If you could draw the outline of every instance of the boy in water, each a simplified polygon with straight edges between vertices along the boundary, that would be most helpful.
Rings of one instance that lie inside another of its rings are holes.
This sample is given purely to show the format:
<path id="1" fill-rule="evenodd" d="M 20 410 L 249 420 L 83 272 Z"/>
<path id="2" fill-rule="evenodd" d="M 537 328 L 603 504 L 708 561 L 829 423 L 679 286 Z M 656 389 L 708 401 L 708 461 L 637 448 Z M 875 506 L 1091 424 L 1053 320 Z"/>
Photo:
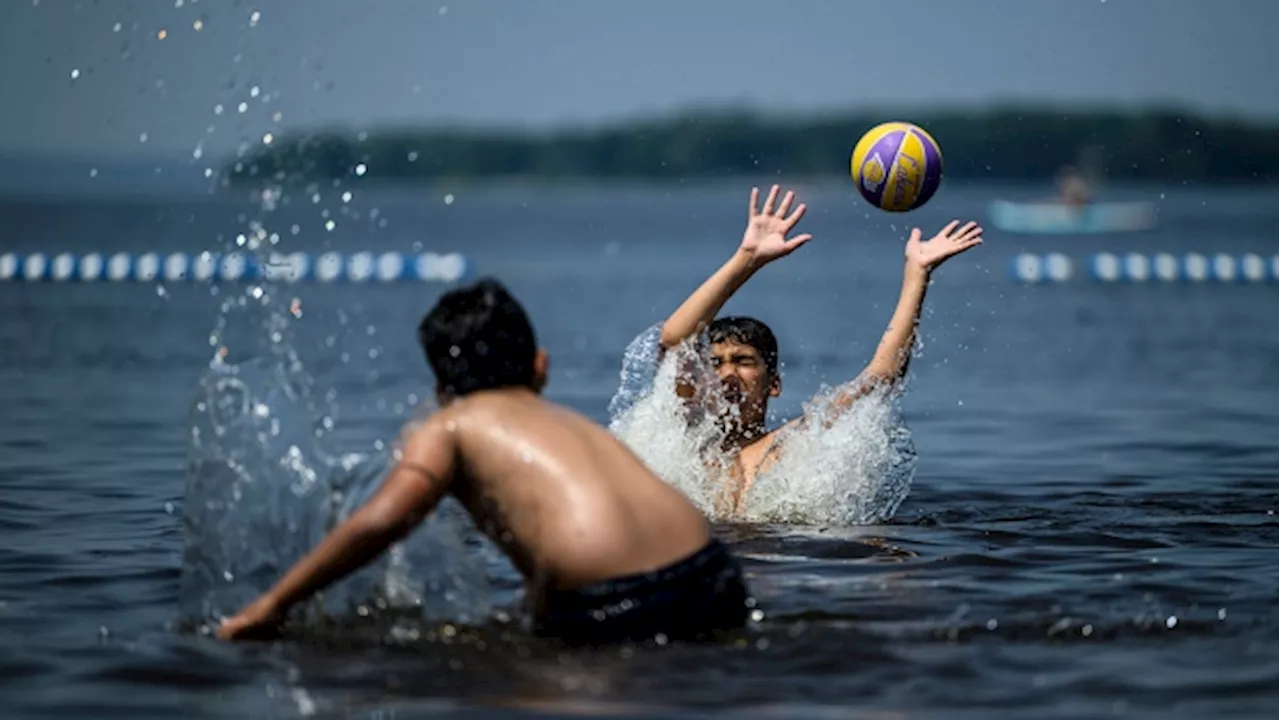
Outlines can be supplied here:
<path id="1" fill-rule="evenodd" d="M 785 451 L 785 429 L 813 419 L 803 416 L 771 431 L 765 427 L 768 400 L 781 394 L 777 342 L 767 324 L 749 317 L 714 318 L 722 306 L 761 267 L 794 251 L 812 238 L 808 233 L 786 238 L 805 213 L 804 203 L 791 210 L 795 194 L 789 190 L 778 203 L 779 187 L 774 185 L 760 208 L 758 188 L 751 191 L 747 226 L 741 244 L 732 257 L 675 310 L 662 326 L 659 349 L 664 352 L 706 329 L 710 358 L 721 382 L 723 400 L 735 411 L 720 418 L 725 430 L 725 448 L 732 456 L 727 485 L 727 515 L 737 514 L 743 495 L 757 476 L 774 465 Z M 831 400 L 823 405 L 823 422 L 831 422 L 830 414 L 845 411 L 857 400 L 878 387 L 894 388 L 905 374 L 927 286 L 933 271 L 946 259 L 981 244 L 982 228 L 972 221 L 963 225 L 954 220 L 925 243 L 919 229 L 912 229 L 906 245 L 903 283 L 897 306 L 869 365 L 852 381 L 842 386 Z M 681 397 L 693 396 L 694 388 L 686 381 L 676 387 Z"/>
<path id="2" fill-rule="evenodd" d="M 412 530 L 448 492 L 458 499 L 479 526 L 505 552 L 525 578 L 536 632 L 574 644 L 642 640 L 662 634 L 669 639 L 693 639 L 744 626 L 751 605 L 738 563 L 710 533 L 708 521 L 687 498 L 651 473 L 631 451 L 596 423 L 541 398 L 549 363 L 521 306 L 497 281 L 484 280 L 444 295 L 419 326 L 419 339 L 437 380 L 436 393 L 442 409 L 408 434 L 396 463 L 376 493 L 265 594 L 222 624 L 217 635 L 226 640 L 272 632 L 290 607 L 369 562 Z"/>

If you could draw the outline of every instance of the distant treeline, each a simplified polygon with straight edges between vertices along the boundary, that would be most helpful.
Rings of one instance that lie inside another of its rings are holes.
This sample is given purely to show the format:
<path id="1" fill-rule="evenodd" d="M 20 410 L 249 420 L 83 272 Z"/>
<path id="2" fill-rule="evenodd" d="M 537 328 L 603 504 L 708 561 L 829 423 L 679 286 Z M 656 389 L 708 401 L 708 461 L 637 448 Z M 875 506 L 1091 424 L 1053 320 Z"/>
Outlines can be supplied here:
<path id="1" fill-rule="evenodd" d="M 541 133 L 492 130 L 434 129 L 391 129 L 358 134 L 352 131 L 320 131 L 277 138 L 274 143 L 235 161 L 226 169 L 230 181 L 291 183 L 361 176 L 365 180 L 406 182 L 466 178 L 573 178 L 687 179 L 775 173 L 816 176 L 847 173 L 850 150 L 864 131 L 888 119 L 904 119 L 921 125 L 935 137 L 943 149 L 946 177 L 987 180 L 1025 179 L 1043 181 L 1068 164 L 1085 162 L 1108 179 L 1207 182 L 1269 182 L 1277 178 L 1277 127 L 1168 111 L 1121 112 L 1004 109 L 985 112 L 965 111 L 857 114 L 800 119 L 765 119 L 745 113 L 703 113 L 658 120 L 634 121 L 596 129 L 576 129 Z"/>

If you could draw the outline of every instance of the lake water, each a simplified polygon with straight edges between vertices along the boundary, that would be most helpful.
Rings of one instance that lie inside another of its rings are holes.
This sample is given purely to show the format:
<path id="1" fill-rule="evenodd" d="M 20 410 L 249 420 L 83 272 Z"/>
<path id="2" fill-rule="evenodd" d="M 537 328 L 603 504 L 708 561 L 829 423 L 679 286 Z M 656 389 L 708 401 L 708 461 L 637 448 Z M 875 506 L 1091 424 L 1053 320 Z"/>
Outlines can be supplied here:
<path id="1" fill-rule="evenodd" d="M 985 245 L 941 267 L 929 292 L 922 346 L 902 408 L 919 456 L 910 494 L 891 521 L 870 527 L 721 526 L 741 555 L 767 617 L 740 640 L 723 646 L 642 648 L 563 653 L 499 623 L 451 624 L 425 620 L 412 637 L 384 638 L 377 618 L 369 631 L 317 633 L 270 645 L 227 645 L 203 636 L 182 619 L 183 519 L 196 397 L 215 350 L 209 343 L 224 302 L 244 289 L 184 284 L 0 284 L 0 403 L 7 411 L 0 432 L 0 701 L 5 717 L 485 717 L 598 712 L 639 716 L 826 717 L 1274 717 L 1277 712 L 1277 297 L 1275 284 L 1015 284 L 1007 269 L 1016 252 L 1276 252 L 1276 187 L 1252 189 L 1124 188 L 1118 196 L 1153 198 L 1161 210 L 1158 230 L 1127 236 L 1046 239 L 987 232 Z M 355 189 L 349 202 L 327 187 L 317 204 L 301 191 L 267 215 L 239 196 L 96 194 L 0 200 L 0 252 L 189 251 L 224 248 L 255 219 L 280 236 L 280 250 L 461 251 L 482 271 L 501 277 L 526 304 L 554 365 L 548 395 L 605 422 L 626 343 L 668 312 L 734 249 L 745 217 L 746 184 L 642 187 Z M 802 186 L 813 243 L 760 273 L 725 310 L 760 316 L 777 331 L 786 377 L 778 415 L 792 414 L 822 383 L 849 379 L 868 361 L 896 299 L 907 220 L 933 230 L 953 217 L 982 219 L 989 199 L 1031 197 L 1029 191 L 991 186 L 948 187 L 925 209 L 904 218 L 874 213 L 838 184 Z M 433 382 L 414 340 L 415 325 L 441 291 L 436 285 L 268 287 L 273 296 L 300 300 L 290 345 L 314 382 L 312 394 L 331 427 L 324 440 L 338 453 L 378 453 Z M 306 545 L 278 529 L 255 540 L 258 552 L 283 556 Z M 262 335 L 253 315 L 232 313 L 219 339 Z M 498 573 L 498 606 L 516 583 Z M 307 417 L 284 415 L 305 436 Z"/>

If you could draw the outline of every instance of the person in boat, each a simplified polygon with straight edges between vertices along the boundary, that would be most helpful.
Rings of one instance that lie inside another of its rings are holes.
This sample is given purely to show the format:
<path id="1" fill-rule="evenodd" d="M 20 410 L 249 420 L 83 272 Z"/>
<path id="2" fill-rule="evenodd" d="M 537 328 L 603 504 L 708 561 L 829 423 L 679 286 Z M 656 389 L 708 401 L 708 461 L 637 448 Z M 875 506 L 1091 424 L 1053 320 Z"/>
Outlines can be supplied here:
<path id="1" fill-rule="evenodd" d="M 753 605 L 738 562 L 710 532 L 709 520 L 684 495 L 654 475 L 632 451 L 601 426 L 540 396 L 548 376 L 548 353 L 537 346 L 532 326 L 519 302 L 497 281 L 486 279 L 444 294 L 418 327 L 419 340 L 436 378 L 436 393 L 441 409 L 407 433 L 394 465 L 374 495 L 259 598 L 222 623 L 216 635 L 228 640 L 272 635 L 291 607 L 371 561 L 414 529 L 447 493 L 453 495 L 523 575 L 535 633 L 573 644 L 595 644 L 652 639 L 695 640 L 742 628 Z"/>
<path id="2" fill-rule="evenodd" d="M 1083 173 L 1073 166 L 1067 166 L 1059 175 L 1058 183 L 1059 187 L 1059 202 L 1074 207 L 1082 207 L 1088 205 L 1091 201 L 1090 189 L 1089 184 Z"/>
<path id="3" fill-rule="evenodd" d="M 843 385 L 829 402 L 821 404 L 822 419 L 803 415 L 771 431 L 766 425 L 768 401 L 782 393 L 777 341 L 771 329 L 759 319 L 737 316 L 715 317 L 731 296 L 763 267 L 794 252 L 812 239 L 808 233 L 790 236 L 807 209 L 803 202 L 792 208 L 796 195 L 790 190 L 779 199 L 780 188 L 774 184 L 761 207 L 758 188 L 751 189 L 747 224 L 741 242 L 732 255 L 668 317 L 661 327 L 659 357 L 699 333 L 706 332 L 707 352 L 718 376 L 722 400 L 734 410 L 718 417 L 724 426 L 725 450 L 732 455 L 721 512 L 729 517 L 737 513 L 745 493 L 757 476 L 774 465 L 786 451 L 784 430 L 815 420 L 828 424 L 860 398 L 879 388 L 893 389 L 905 375 L 925 295 L 933 272 L 947 259 L 982 244 L 982 228 L 975 222 L 952 221 L 926 242 L 918 228 L 912 229 L 906 244 L 902 286 L 898 302 L 871 361 L 855 379 Z M 684 398 L 694 397 L 695 389 L 690 382 L 679 382 L 676 391 Z"/>

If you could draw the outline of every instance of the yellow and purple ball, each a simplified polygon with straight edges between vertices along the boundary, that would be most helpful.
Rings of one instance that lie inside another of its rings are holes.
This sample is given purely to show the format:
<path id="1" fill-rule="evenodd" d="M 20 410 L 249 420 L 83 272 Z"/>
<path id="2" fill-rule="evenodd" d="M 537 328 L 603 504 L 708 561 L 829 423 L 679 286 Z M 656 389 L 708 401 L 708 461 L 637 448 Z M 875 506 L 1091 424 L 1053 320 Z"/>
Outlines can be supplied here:
<path id="1" fill-rule="evenodd" d="M 941 182 L 943 165 L 940 147 L 928 133 L 914 124 L 903 122 L 887 122 L 870 129 L 859 141 L 853 151 L 850 163 L 851 175 L 859 191 L 867 201 L 879 208 L 891 212 L 906 212 L 923 206 L 936 192 Z"/>

